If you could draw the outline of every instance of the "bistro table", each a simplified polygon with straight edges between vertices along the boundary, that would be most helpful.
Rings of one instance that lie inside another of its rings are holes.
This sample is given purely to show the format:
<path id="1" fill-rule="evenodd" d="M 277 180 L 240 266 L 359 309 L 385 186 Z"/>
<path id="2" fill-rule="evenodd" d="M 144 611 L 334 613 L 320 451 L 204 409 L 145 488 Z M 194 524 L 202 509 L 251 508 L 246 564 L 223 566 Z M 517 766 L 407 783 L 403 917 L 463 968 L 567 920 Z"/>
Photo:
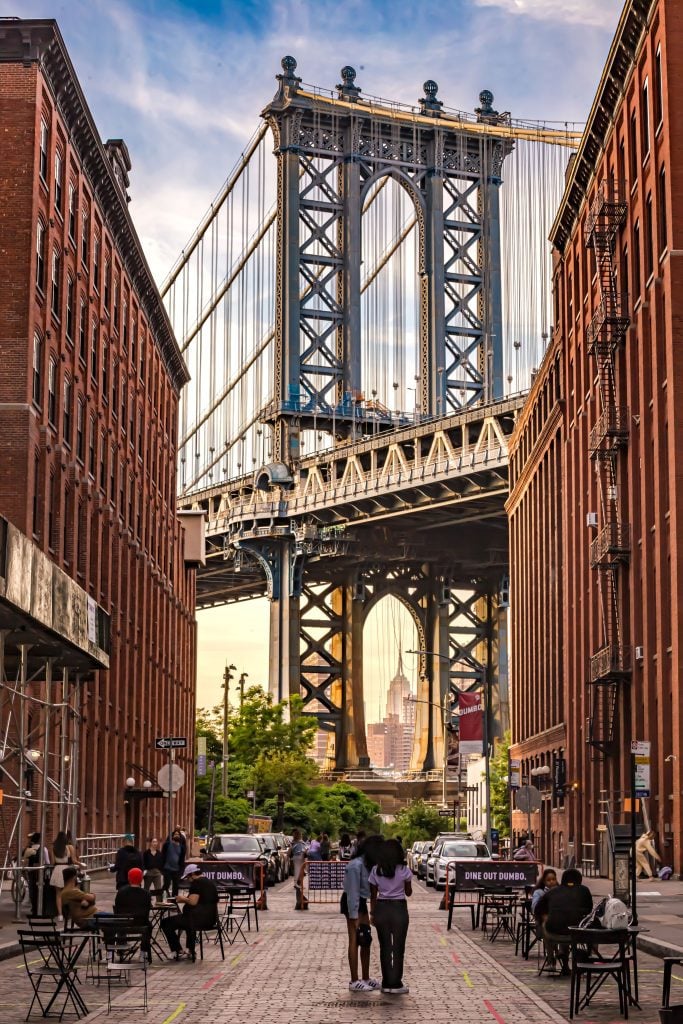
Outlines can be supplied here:
<path id="1" fill-rule="evenodd" d="M 177 902 L 166 902 L 153 904 L 149 914 L 150 930 L 150 945 L 160 960 L 171 960 L 170 953 L 160 944 L 159 937 L 159 933 L 161 929 L 161 923 L 165 916 L 175 913 L 180 913 Z"/>

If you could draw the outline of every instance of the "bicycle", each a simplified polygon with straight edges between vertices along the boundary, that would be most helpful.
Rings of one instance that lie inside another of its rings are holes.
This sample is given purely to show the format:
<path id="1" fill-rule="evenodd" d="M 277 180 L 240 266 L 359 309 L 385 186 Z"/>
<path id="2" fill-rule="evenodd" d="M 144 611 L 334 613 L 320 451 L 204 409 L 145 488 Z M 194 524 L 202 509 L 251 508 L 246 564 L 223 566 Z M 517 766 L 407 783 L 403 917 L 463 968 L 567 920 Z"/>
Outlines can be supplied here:
<path id="1" fill-rule="evenodd" d="M 9 868 L 7 870 L 12 872 L 12 879 L 10 889 L 11 898 L 13 903 L 17 904 L 23 902 L 28 892 L 28 886 L 25 874 L 17 863 L 16 859 L 13 858 L 10 862 Z"/>

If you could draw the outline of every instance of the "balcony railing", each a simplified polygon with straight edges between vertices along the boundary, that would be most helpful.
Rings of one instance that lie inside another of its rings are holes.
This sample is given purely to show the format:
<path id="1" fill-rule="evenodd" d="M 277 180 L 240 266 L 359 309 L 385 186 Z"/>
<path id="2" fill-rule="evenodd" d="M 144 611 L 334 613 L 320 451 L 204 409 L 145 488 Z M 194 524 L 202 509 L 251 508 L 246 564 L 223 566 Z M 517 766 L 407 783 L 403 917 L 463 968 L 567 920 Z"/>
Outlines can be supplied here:
<path id="1" fill-rule="evenodd" d="M 604 451 L 608 454 L 613 449 L 627 443 L 630 431 L 630 408 L 625 406 L 608 406 L 603 411 L 591 430 L 589 438 L 589 448 L 592 453 Z"/>
<path id="2" fill-rule="evenodd" d="M 631 551 L 631 530 L 629 524 L 615 523 L 608 523 L 590 544 L 590 557 L 592 567 L 608 567 L 628 559 Z"/>
<path id="3" fill-rule="evenodd" d="M 632 654 L 630 646 L 611 644 L 604 647 L 590 658 L 590 683 L 599 683 L 608 682 L 629 676 L 631 672 Z"/>
<path id="4" fill-rule="evenodd" d="M 622 343 L 630 321 L 628 313 L 628 295 L 624 293 L 618 293 L 613 296 L 605 296 L 597 306 L 586 332 L 587 350 L 589 354 L 608 354 L 613 348 Z"/>
<path id="5" fill-rule="evenodd" d="M 588 216 L 586 222 L 585 235 L 587 247 L 591 247 L 597 235 L 613 234 L 623 224 L 628 206 L 626 197 L 627 193 L 626 181 L 611 179 L 602 179 L 599 185 Z"/>

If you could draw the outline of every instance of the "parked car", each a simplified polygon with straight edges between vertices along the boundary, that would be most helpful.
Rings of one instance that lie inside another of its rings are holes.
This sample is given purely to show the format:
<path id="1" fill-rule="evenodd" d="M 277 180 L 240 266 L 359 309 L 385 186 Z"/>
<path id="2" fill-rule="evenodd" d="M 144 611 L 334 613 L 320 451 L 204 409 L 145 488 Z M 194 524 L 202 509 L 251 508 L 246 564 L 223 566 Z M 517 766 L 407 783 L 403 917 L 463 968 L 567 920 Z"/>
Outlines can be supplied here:
<path id="1" fill-rule="evenodd" d="M 277 873 L 276 882 L 284 881 L 289 875 L 289 851 L 284 834 L 280 833 L 267 833 L 260 836 L 266 843 L 270 852 L 274 849 L 277 854 Z"/>
<path id="2" fill-rule="evenodd" d="M 426 880 L 427 874 L 427 859 L 431 853 L 434 843 L 430 841 L 423 843 L 423 848 L 416 857 L 416 875 L 419 880 Z"/>
<path id="3" fill-rule="evenodd" d="M 268 855 L 259 841 L 259 837 L 254 834 L 216 834 L 208 842 L 204 856 L 209 860 L 246 862 L 257 861 L 263 865 L 268 878 Z"/>
<path id="4" fill-rule="evenodd" d="M 277 841 L 272 833 L 259 833 L 257 838 L 267 856 L 267 880 L 269 885 L 274 885 L 281 881 L 281 867 L 280 852 L 278 848 Z"/>
<path id="5" fill-rule="evenodd" d="M 456 839 L 446 838 L 435 843 L 434 849 L 427 862 L 427 886 L 433 885 L 438 889 L 444 889 L 446 884 L 447 865 L 455 861 L 468 859 L 491 860 L 491 854 L 485 843 L 467 839 Z"/>
<path id="6" fill-rule="evenodd" d="M 414 875 L 417 869 L 416 862 L 416 857 L 421 851 L 424 845 L 424 841 L 417 841 L 408 849 L 406 857 L 407 864 Z"/>

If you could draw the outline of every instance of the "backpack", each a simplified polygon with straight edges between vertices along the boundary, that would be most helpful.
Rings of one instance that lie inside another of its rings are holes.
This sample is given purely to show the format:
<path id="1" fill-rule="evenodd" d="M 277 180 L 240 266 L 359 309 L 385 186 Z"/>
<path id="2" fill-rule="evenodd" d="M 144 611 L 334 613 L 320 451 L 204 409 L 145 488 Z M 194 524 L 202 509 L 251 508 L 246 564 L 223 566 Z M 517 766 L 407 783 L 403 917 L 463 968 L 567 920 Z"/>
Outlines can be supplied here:
<path id="1" fill-rule="evenodd" d="M 605 908 L 609 897 L 605 897 L 596 904 L 590 912 L 579 923 L 580 928 L 590 929 L 601 928 L 605 927 L 603 920 Z"/>
<path id="2" fill-rule="evenodd" d="M 673 869 L 669 866 L 662 866 L 657 873 L 660 880 L 669 880 L 673 873 Z"/>
<path id="3" fill-rule="evenodd" d="M 611 896 L 606 898 L 602 921 L 602 926 L 607 929 L 613 929 L 620 930 L 628 928 L 630 921 L 630 916 L 627 906 L 619 899 Z"/>

